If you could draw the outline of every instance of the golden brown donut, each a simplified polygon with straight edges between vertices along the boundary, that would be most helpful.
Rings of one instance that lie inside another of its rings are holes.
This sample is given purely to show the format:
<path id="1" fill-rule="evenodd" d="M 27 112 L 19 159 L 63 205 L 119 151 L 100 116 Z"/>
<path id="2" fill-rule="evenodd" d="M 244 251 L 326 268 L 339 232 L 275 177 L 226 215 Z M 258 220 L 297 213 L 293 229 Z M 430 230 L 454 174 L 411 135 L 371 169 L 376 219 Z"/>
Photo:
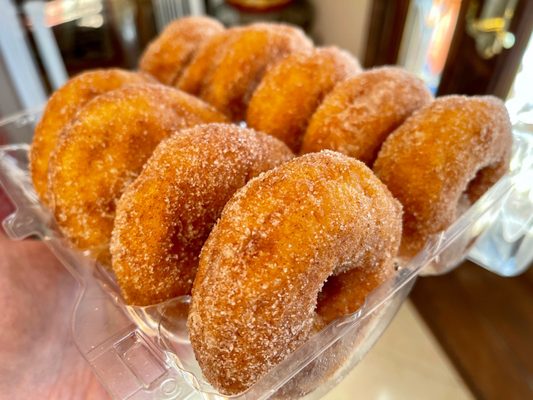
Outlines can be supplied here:
<path id="1" fill-rule="evenodd" d="M 217 224 L 203 247 L 192 293 L 192 301 L 188 322 L 191 344 L 206 379 L 224 395 L 243 392 L 306 340 L 314 331 L 333 319 L 354 311 L 361 305 L 344 300 L 367 295 L 374 285 L 372 276 L 379 275 L 381 281 L 391 274 L 401 235 L 401 207 L 387 189 L 363 163 L 336 152 L 326 151 L 296 158 L 252 180 L 227 203 Z M 329 296 L 327 288 L 320 294 L 323 284 L 333 276 L 345 283 L 343 296 Z M 353 271 L 368 277 L 361 280 L 351 278 Z"/>
<path id="2" fill-rule="evenodd" d="M 509 118 L 503 102 L 491 96 L 476 97 L 446 96 L 437 99 L 432 103 L 416 112 L 385 141 L 374 166 L 374 171 L 404 206 L 402 249 L 402 255 L 411 256 L 421 249 L 430 236 L 444 230 L 472 203 L 476 200 L 507 171 L 511 152 L 512 138 Z"/>
<path id="3" fill-rule="evenodd" d="M 382 143 L 389 134 L 396 128 L 414 111 L 431 101 L 432 96 L 425 86 L 424 82 L 413 75 L 398 67 L 383 67 L 360 73 L 338 84 L 326 98 L 312 117 L 303 139 L 301 152 L 305 153 L 318 151 L 324 149 L 332 149 L 356 158 L 371 166 L 376 157 Z"/>
<path id="4" fill-rule="evenodd" d="M 158 143 L 179 129 L 206 122 L 223 121 L 224 117 L 202 101 L 170 87 L 146 84 L 121 88 L 97 97 L 80 110 L 76 118 L 64 131 L 50 161 L 49 192 L 51 207 L 60 230 L 78 249 L 87 250 L 105 264 L 109 263 L 108 247 L 114 220 L 116 202 L 128 184 L 134 180 Z"/>
<path id="5" fill-rule="evenodd" d="M 308 52 L 300 52 L 289 55 L 267 72 L 252 97 L 247 112 L 247 122 L 248 126 L 272 135 L 284 141 L 293 151 L 298 152 L 301 144 L 301 138 L 311 117 L 324 98 L 333 88 L 337 83 L 360 71 L 361 67 L 356 59 L 348 53 L 335 47 L 318 48 Z"/>
<path id="6" fill-rule="evenodd" d="M 333 381 L 339 381 L 354 361 L 354 353 L 360 351 L 360 346 L 364 344 L 375 327 L 376 322 L 383 318 L 383 307 L 380 307 L 358 324 L 356 333 L 351 329 L 349 333 L 345 335 L 326 349 L 276 392 L 272 399 L 281 400 L 300 399 L 317 389 L 324 394 L 324 386 L 331 386 Z M 361 268 L 354 268 L 344 274 L 330 277 L 320 292 L 316 311 L 317 315 L 313 332 L 318 332 L 340 316 L 350 314 L 362 307 L 367 299 L 368 294 L 378 287 L 385 285 L 393 285 L 396 280 L 392 279 L 394 272 L 392 268 L 385 271 L 376 269 L 371 273 Z"/>
<path id="7" fill-rule="evenodd" d="M 51 96 L 45 107 L 41 120 L 36 127 L 30 153 L 30 171 L 34 187 L 40 199 L 44 204 L 48 204 L 47 191 L 48 169 L 51 153 L 56 146 L 61 132 L 68 123 L 73 119 L 80 108 L 93 98 L 101 94 L 129 84 L 136 84 L 153 81 L 150 77 L 146 75 L 118 69 L 109 69 L 105 70 L 94 70 L 83 73 L 71 79 Z"/>
<path id="8" fill-rule="evenodd" d="M 289 149 L 279 140 L 262 133 L 228 124 L 208 124 L 180 131 L 159 145 L 139 176 L 123 195 L 118 204 L 111 248 L 112 264 L 126 302 L 135 305 L 146 305 L 158 303 L 180 295 L 189 294 L 197 268 L 200 251 L 203 244 L 229 198 L 251 178 L 293 157 Z"/>
<path id="9" fill-rule="evenodd" d="M 279 60 L 295 51 L 308 49 L 312 48 L 312 43 L 299 28 L 282 24 L 257 23 L 238 29 L 231 30 L 225 40 L 217 49 L 206 74 L 202 78 L 201 88 L 198 92 L 199 96 L 235 121 L 244 120 L 247 104 L 265 72 Z M 216 42 L 221 39 L 212 38 Z M 187 87 L 182 83 L 181 88 Z"/>
<path id="10" fill-rule="evenodd" d="M 212 72 L 215 68 L 223 54 L 223 49 L 227 43 L 236 37 L 235 33 L 245 28 L 242 27 L 234 27 L 226 30 L 215 35 L 201 45 L 195 54 L 191 61 L 175 84 L 177 88 L 195 96 L 199 96 L 207 76 L 210 76 Z"/>
<path id="11" fill-rule="evenodd" d="M 223 31 L 224 29 L 223 25 L 212 18 L 197 16 L 178 19 L 168 24 L 158 37 L 150 43 L 140 58 L 139 69 L 153 76 L 159 81 L 164 84 L 170 85 L 177 81 L 193 57 L 199 47 L 213 36 Z"/>

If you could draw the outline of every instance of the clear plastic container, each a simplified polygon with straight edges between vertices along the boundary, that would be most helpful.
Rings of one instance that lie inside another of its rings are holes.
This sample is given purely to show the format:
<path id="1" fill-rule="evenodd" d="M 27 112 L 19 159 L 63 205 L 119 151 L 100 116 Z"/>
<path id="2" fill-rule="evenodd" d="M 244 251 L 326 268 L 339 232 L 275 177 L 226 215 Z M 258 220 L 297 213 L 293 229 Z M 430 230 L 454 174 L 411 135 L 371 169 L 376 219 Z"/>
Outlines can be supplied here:
<path id="1" fill-rule="evenodd" d="M 515 131 L 514 155 L 511 172 L 495 185 L 448 229 L 432 239 L 417 256 L 405 263 L 399 261 L 396 275 L 372 293 L 357 312 L 335 321 L 304 344 L 245 392 L 235 396 L 221 396 L 204 380 L 189 343 L 185 322 L 190 299 L 187 295 L 150 307 L 133 307 L 125 305 L 112 275 L 85 255 L 71 249 L 58 232 L 50 215 L 38 202 L 28 175 L 28 143 L 9 144 L 18 138 L 22 141 L 28 140 L 39 113 L 27 113 L 0 122 L 0 182 L 17 209 L 3 221 L 3 228 L 12 239 L 19 240 L 32 236 L 41 238 L 80 283 L 79 295 L 72 317 L 72 335 L 80 351 L 111 395 L 117 399 L 242 399 L 295 398 L 318 399 L 337 384 L 367 353 L 389 324 L 412 287 L 418 275 L 448 272 L 467 256 L 500 275 L 516 275 L 526 268 L 533 257 L 532 239 L 533 235 L 533 136 L 523 132 Z"/>

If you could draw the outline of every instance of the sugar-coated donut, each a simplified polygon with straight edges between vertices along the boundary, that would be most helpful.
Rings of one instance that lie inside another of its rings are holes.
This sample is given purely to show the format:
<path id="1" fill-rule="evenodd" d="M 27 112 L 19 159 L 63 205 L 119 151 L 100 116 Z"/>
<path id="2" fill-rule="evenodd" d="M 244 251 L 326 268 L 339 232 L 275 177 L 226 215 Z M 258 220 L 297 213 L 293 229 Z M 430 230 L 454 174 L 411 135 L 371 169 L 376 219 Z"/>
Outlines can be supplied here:
<path id="1" fill-rule="evenodd" d="M 202 101 L 175 89 L 156 84 L 122 87 L 97 97 L 80 110 L 75 120 L 66 127 L 51 158 L 49 180 L 49 195 L 52 210 L 59 228 L 77 249 L 88 250 L 104 264 L 109 264 L 108 248 L 114 219 L 116 202 L 128 184 L 134 180 L 158 143 L 179 129 L 206 122 L 223 121 L 224 117 Z"/>
<path id="2" fill-rule="evenodd" d="M 324 149 L 332 149 L 356 158 L 371 166 L 376 157 L 382 143 L 389 134 L 396 128 L 414 111 L 431 101 L 432 96 L 425 86 L 424 82 L 401 68 L 395 67 L 382 67 L 360 73 L 338 84 L 326 98 L 312 117 L 304 137 L 301 149 L 302 153 L 318 151 Z"/>
<path id="3" fill-rule="evenodd" d="M 293 151 L 298 152 L 300 148 L 302 136 L 306 129 L 309 120 L 326 95 L 330 92 L 337 83 L 360 71 L 361 67 L 356 59 L 348 53 L 335 47 L 316 48 L 311 51 L 294 53 L 283 59 L 269 71 L 265 75 L 252 97 L 247 112 L 247 122 L 248 126 L 272 135 L 284 141 Z"/>
<path id="4" fill-rule="evenodd" d="M 257 23 L 228 32 L 227 40 L 222 43 L 211 60 L 211 66 L 208 73 L 203 76 L 203 81 L 199 96 L 235 121 L 244 120 L 247 105 L 255 89 L 259 83 L 264 73 L 280 59 L 295 51 L 308 49 L 312 48 L 312 43 L 299 28 L 282 24 Z M 220 40 L 213 37 L 214 41 Z"/>
<path id="5" fill-rule="evenodd" d="M 233 27 L 216 34 L 200 46 L 191 61 L 175 84 L 177 88 L 195 96 L 199 96 L 204 84 L 206 77 L 210 76 L 223 55 L 223 50 L 225 46 L 237 36 L 235 32 L 241 31 L 244 27 Z"/>
<path id="6" fill-rule="evenodd" d="M 504 105 L 500 100 L 490 96 L 474 97 L 448 96 L 438 98 L 432 103 L 416 112 L 385 141 L 374 166 L 374 171 L 404 207 L 401 253 L 409 257 L 420 250 L 430 236 L 445 229 L 473 202 L 479 197 L 507 171 L 510 158 L 512 141 L 510 120 Z"/>
<path id="7" fill-rule="evenodd" d="M 125 299 L 129 304 L 142 305 L 154 304 L 181 295 L 189 294 L 197 268 L 201 248 L 226 203 L 236 190 L 243 186 L 249 179 L 291 158 L 293 153 L 281 141 L 262 133 L 228 124 L 207 124 L 181 131 L 161 143 L 154 152 L 136 181 L 128 188 L 118 203 L 111 248 L 113 267 Z"/>
<path id="8" fill-rule="evenodd" d="M 401 206 L 373 173 L 361 162 L 336 152 L 326 151 L 296 158 L 252 180 L 234 195 L 225 207 L 219 220 L 202 249 L 198 272 L 193 286 L 191 307 L 188 322 L 191 344 L 206 379 L 223 394 L 234 394 L 244 391 L 285 358 L 319 328 L 333 319 L 357 310 L 361 303 L 351 303 L 345 299 L 364 297 L 374 288 L 376 275 L 384 279 L 393 272 L 393 261 L 401 239 Z M 336 280 L 332 289 L 328 289 L 328 278 Z M 359 278 L 351 280 L 354 269 Z"/>
<path id="9" fill-rule="evenodd" d="M 48 169 L 51 154 L 58 142 L 60 134 L 66 125 L 73 119 L 80 108 L 93 98 L 101 94 L 128 84 L 136 84 L 153 81 L 148 75 L 117 69 L 109 69 L 107 70 L 94 70 L 83 73 L 71 79 L 51 96 L 45 107 L 42 117 L 36 127 L 30 153 L 30 171 L 34 187 L 40 199 L 44 204 L 48 204 L 47 191 Z"/>
<path id="10" fill-rule="evenodd" d="M 181 18 L 170 23 L 156 39 L 150 43 L 140 58 L 139 66 L 140 70 L 150 74 L 162 83 L 169 85 L 173 84 L 178 80 L 200 46 L 213 36 L 223 31 L 224 27 L 221 23 L 211 18 L 200 16 Z"/>

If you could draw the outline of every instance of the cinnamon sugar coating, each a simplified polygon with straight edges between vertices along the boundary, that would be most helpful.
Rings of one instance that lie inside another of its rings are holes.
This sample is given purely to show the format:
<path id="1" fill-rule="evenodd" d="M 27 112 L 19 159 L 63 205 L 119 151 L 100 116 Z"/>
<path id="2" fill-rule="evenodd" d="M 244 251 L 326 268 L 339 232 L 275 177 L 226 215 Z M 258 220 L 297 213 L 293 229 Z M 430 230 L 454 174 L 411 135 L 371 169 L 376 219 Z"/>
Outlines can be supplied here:
<path id="1" fill-rule="evenodd" d="M 189 64 L 185 69 L 181 77 L 176 81 L 175 86 L 181 90 L 193 95 L 199 96 L 207 79 L 213 72 L 223 55 L 223 50 L 228 43 L 238 37 L 237 32 L 243 31 L 244 27 L 233 27 L 216 34 L 200 46 Z"/>
<path id="2" fill-rule="evenodd" d="M 126 85 L 144 83 L 154 81 L 148 75 L 117 69 L 98 69 L 82 73 L 71 79 L 51 96 L 46 105 L 41 119 L 36 127 L 30 153 L 30 171 L 34 187 L 40 199 L 44 204 L 48 206 L 47 186 L 50 157 L 58 142 L 62 131 L 65 127 L 75 116 L 78 111 L 89 101 L 99 95 Z"/>
<path id="3" fill-rule="evenodd" d="M 110 262 L 108 249 L 115 213 L 116 202 L 128 184 L 134 180 L 158 143 L 179 129 L 206 122 L 223 121 L 224 117 L 207 104 L 175 89 L 156 84 L 147 84 L 120 88 L 97 97 L 88 103 L 65 129 L 50 161 L 49 192 L 51 207 L 60 230 L 78 249 L 88 251 L 106 265 Z"/>
<path id="4" fill-rule="evenodd" d="M 202 249 L 198 272 L 194 283 L 188 324 L 191 342 L 197 359 L 207 380 L 223 394 L 234 394 L 244 391 L 285 358 L 314 332 L 332 320 L 355 311 L 362 304 L 344 299 L 364 297 L 377 285 L 372 277 L 378 275 L 384 280 L 393 270 L 392 261 L 399 246 L 401 234 L 401 207 L 385 187 L 363 163 L 335 152 L 325 151 L 299 157 L 253 179 L 233 196 L 225 207 L 219 220 Z M 338 282 L 329 290 L 328 277 Z M 342 296 L 338 296 L 339 281 L 343 283 Z M 360 278 L 350 279 L 353 270 Z"/>
<path id="5" fill-rule="evenodd" d="M 206 17 L 195 16 L 182 18 L 169 23 L 157 38 L 150 43 L 140 58 L 139 66 L 140 70 L 150 74 L 163 84 L 171 85 L 178 80 L 200 46 L 212 37 L 220 32 L 225 31 L 223 25 L 214 19 Z"/>
<path id="6" fill-rule="evenodd" d="M 262 133 L 228 124 L 208 124 L 180 131 L 159 145 L 139 176 L 123 195 L 118 204 L 111 248 L 113 267 L 125 299 L 129 304 L 142 305 L 154 304 L 181 295 L 189 294 L 197 268 L 201 248 L 226 203 L 236 190 L 243 186 L 249 179 L 291 158 L 293 154 L 281 141 Z"/>
<path id="7" fill-rule="evenodd" d="M 244 119 L 247 106 L 253 93 L 266 71 L 278 61 L 293 52 L 312 48 L 312 43 L 299 28 L 283 24 L 265 23 L 256 23 L 245 27 L 235 28 L 212 38 L 213 44 L 207 43 L 205 48 L 191 64 L 189 68 L 191 72 L 187 71 L 178 86 L 184 90 L 195 94 L 214 106 L 234 121 L 240 121 Z"/>
<path id="8" fill-rule="evenodd" d="M 395 67 L 381 67 L 360 73 L 338 84 L 326 98 L 312 117 L 303 139 L 301 152 L 305 153 L 318 151 L 324 149 L 330 149 L 338 151 L 358 159 L 371 166 L 374 161 L 381 146 L 386 137 L 404 121 L 412 112 L 430 102 L 432 97 L 426 88 L 424 82 L 401 68 Z"/>
<path id="9" fill-rule="evenodd" d="M 335 47 L 316 48 L 311 51 L 293 53 L 282 60 L 270 70 L 266 74 L 251 99 L 247 113 L 247 122 L 248 126 L 272 135 L 282 140 L 296 153 L 300 150 L 302 137 L 307 127 L 309 120 L 324 98 L 333 88 L 335 84 L 362 70 L 359 63 L 355 58 L 348 53 Z"/>
<path id="10" fill-rule="evenodd" d="M 432 103 L 416 112 L 385 141 L 374 166 L 375 173 L 388 187 L 393 194 L 404 206 L 402 248 L 401 253 L 409 257 L 418 252 L 430 236 L 445 229 L 508 170 L 512 144 L 511 125 L 504 104 L 495 97 L 487 96 L 474 97 L 454 96 L 439 97 Z"/>

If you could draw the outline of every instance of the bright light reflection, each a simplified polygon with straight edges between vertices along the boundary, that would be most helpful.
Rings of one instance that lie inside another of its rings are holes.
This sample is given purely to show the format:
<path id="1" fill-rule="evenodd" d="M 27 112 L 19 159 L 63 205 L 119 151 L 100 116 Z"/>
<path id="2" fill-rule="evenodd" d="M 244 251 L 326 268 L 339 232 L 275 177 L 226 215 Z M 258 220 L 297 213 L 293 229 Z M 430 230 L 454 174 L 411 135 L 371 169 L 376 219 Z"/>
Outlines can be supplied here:
<path id="1" fill-rule="evenodd" d="M 68 22 L 93 16 L 96 14 L 100 14 L 103 10 L 102 0 L 54 0 L 49 2 L 45 3 L 45 21 L 47 26 L 50 27 Z M 95 23 L 96 19 L 93 20 L 87 23 Z"/>
<path id="2" fill-rule="evenodd" d="M 520 120 L 525 124 L 533 125 L 533 47 L 533 33 L 523 56 L 521 64 L 512 87 L 508 95 L 508 99 L 506 104 L 513 122 L 517 122 L 517 114 L 521 111 Z"/>

